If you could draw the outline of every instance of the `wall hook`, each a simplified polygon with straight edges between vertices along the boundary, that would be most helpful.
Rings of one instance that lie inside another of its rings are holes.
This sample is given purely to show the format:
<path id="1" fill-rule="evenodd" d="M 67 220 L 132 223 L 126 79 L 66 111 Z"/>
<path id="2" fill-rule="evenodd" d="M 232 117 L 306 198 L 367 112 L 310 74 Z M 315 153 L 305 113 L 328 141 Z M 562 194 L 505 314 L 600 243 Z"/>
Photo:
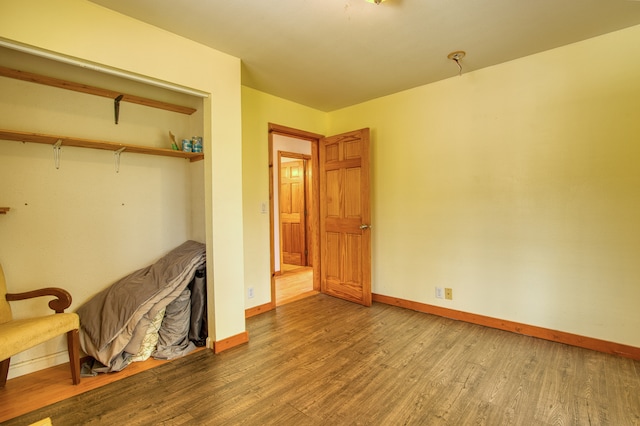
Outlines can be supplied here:
<path id="1" fill-rule="evenodd" d="M 56 169 L 59 169 L 60 165 L 60 155 L 61 149 L 62 139 L 58 139 L 54 145 L 53 144 L 54 158 L 54 164 Z"/>
<path id="2" fill-rule="evenodd" d="M 126 148 L 127 147 L 123 147 L 114 152 L 115 160 L 115 169 L 116 173 L 119 173 L 120 163 L 120 155 Z"/>
<path id="3" fill-rule="evenodd" d="M 120 100 L 121 101 L 124 95 L 121 94 L 114 99 L 114 106 L 115 122 L 116 126 L 118 124 L 119 118 Z"/>

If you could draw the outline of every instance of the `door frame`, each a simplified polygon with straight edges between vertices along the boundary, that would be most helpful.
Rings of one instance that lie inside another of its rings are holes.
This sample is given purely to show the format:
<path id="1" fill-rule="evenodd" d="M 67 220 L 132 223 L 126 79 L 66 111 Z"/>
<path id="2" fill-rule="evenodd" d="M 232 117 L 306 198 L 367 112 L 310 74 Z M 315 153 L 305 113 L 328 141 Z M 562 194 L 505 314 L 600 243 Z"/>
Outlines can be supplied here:
<path id="1" fill-rule="evenodd" d="M 304 195 L 303 200 L 304 206 L 303 217 L 304 247 L 305 252 L 303 256 L 304 267 L 311 263 L 308 258 L 308 253 L 312 253 L 310 233 L 311 228 L 308 218 L 313 218 L 313 212 L 307 213 L 310 205 L 313 206 L 313 202 L 309 202 L 313 198 L 309 186 L 309 173 L 312 157 L 309 155 L 286 151 L 282 151 L 278 150 L 277 165 L 279 172 L 278 174 L 279 202 L 281 202 L 282 173 L 282 158 L 288 158 L 302 160 L 304 165 L 303 184 Z M 282 273 L 283 257 L 283 231 L 281 206 L 278 206 L 279 211 L 278 220 L 279 224 L 278 228 L 279 232 L 279 253 L 278 258 L 280 269 L 280 273 Z M 312 179 L 310 184 L 314 185 Z M 274 258 L 274 265 L 276 263 Z"/>
<path id="2" fill-rule="evenodd" d="M 319 146 L 320 140 L 325 137 L 322 135 L 272 123 L 268 123 L 268 148 L 269 170 L 270 246 L 271 308 L 276 309 L 275 264 L 274 235 L 274 218 L 272 213 L 274 210 L 274 196 L 273 191 L 274 185 L 273 172 L 274 166 L 273 143 L 273 135 L 275 134 L 308 141 L 311 142 L 311 191 L 312 205 L 310 243 L 312 250 L 312 254 L 311 259 L 313 271 L 313 289 L 320 292 L 321 275 L 320 266 L 320 226 L 319 221 L 320 217 L 319 208 Z"/>

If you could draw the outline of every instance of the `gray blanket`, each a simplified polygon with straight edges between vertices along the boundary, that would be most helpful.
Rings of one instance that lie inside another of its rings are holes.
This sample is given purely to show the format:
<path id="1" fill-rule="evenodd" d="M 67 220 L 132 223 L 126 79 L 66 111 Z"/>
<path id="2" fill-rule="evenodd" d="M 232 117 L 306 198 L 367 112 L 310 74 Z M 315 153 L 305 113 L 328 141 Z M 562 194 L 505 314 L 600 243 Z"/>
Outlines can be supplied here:
<path id="1" fill-rule="evenodd" d="M 137 326 L 145 327 L 149 324 L 141 319 L 164 308 L 181 294 L 193 278 L 197 269 L 205 265 L 205 245 L 194 241 L 187 241 L 170 252 L 152 265 L 137 271 L 121 279 L 96 295 L 77 310 L 80 317 L 80 338 L 82 349 L 88 354 L 107 367 L 104 371 L 116 371 L 127 365 L 126 356 L 123 358 L 123 351 L 134 335 L 147 330 L 136 330 Z"/>

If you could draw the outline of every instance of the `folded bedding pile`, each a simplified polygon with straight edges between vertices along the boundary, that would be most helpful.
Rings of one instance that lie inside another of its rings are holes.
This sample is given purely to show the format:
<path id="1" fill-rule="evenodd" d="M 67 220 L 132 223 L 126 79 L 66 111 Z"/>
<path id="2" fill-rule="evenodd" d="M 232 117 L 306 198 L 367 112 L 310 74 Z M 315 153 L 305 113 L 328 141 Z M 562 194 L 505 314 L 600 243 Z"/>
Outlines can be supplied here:
<path id="1" fill-rule="evenodd" d="M 191 306 L 206 307 L 206 297 L 204 290 L 205 245 L 194 241 L 187 241 L 170 252 L 152 265 L 139 270 L 117 281 L 81 306 L 77 311 L 80 317 L 80 342 L 83 350 L 97 361 L 92 368 L 92 372 L 103 372 L 120 371 L 132 362 L 144 360 L 151 356 L 160 359 L 169 359 L 184 355 L 196 348 L 192 340 L 194 326 L 202 329 L 202 321 L 206 322 L 206 313 L 196 312 L 192 319 Z M 194 337 L 200 338 L 199 345 L 203 343 L 202 335 Z"/>

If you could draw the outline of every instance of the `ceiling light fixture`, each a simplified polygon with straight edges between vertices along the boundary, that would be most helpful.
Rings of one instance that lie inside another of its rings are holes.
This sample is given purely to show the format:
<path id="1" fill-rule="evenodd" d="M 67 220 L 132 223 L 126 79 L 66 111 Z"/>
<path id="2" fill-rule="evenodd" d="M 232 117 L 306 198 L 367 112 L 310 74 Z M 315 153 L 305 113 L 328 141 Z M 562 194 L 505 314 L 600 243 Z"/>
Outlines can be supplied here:
<path id="1" fill-rule="evenodd" d="M 370 3 L 376 3 L 374 4 L 378 5 L 382 2 L 387 1 L 385 0 L 365 0 Z"/>
<path id="2" fill-rule="evenodd" d="M 464 51 L 454 51 L 456 52 L 451 52 L 447 57 L 452 60 L 455 61 L 459 68 L 459 75 L 463 74 L 462 73 L 462 66 L 460 62 L 460 60 L 464 58 L 466 54 Z"/>

